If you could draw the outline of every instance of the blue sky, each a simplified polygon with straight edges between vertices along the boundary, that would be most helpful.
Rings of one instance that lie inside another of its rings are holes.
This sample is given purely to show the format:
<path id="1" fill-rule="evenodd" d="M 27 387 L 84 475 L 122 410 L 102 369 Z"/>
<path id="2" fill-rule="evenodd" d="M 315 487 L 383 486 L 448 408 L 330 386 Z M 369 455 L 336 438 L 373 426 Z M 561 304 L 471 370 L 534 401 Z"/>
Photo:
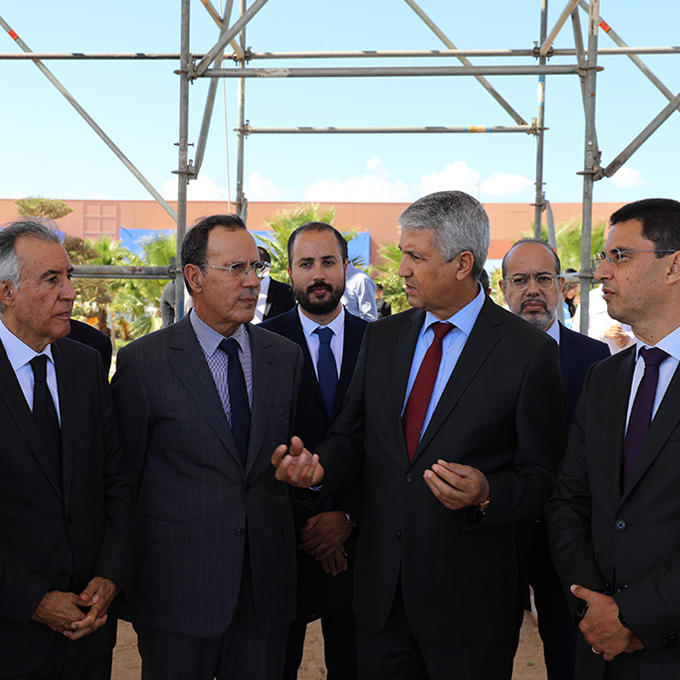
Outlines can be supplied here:
<path id="1" fill-rule="evenodd" d="M 478 191 L 482 202 L 534 202 L 535 138 L 524 134 L 389 135 L 254 135 L 246 140 L 245 184 L 248 200 L 333 201 L 411 201 L 428 192 L 445 188 Z M 0 167 L 0 198 L 34 195 L 65 199 L 146 199 L 151 197 L 31 62 L 0 60 L 3 104 L 0 108 L 4 161 Z M 246 84 L 246 115 L 253 126 L 324 126 L 513 125 L 511 117 L 470 77 L 417 78 L 249 79 Z M 47 66 L 164 197 L 176 197 L 179 83 L 174 62 L 48 62 Z M 366 49 L 443 49 L 443 45 L 403 0 L 270 0 L 248 26 L 247 43 L 255 52 Z M 0 15 L 35 52 L 179 52 L 180 0 L 118 0 L 114 3 L 69 0 L 62 2 L 0 2 Z M 420 0 L 420 6 L 459 48 L 532 48 L 539 31 L 539 0 L 478 0 L 475 4 L 458 0 Z M 626 57 L 600 57 L 604 70 L 598 77 L 597 129 L 605 166 L 667 105 L 667 101 Z M 582 200 L 584 120 L 578 77 L 554 75 L 547 80 L 544 191 L 552 202 Z M 676 160 L 680 155 L 680 113 L 675 113 L 614 177 L 595 183 L 595 201 L 627 201 L 649 196 L 679 197 Z M 227 167 L 230 171 L 231 199 L 236 195 L 236 80 L 226 79 L 226 122 L 220 89 L 201 177 L 190 185 L 189 199 L 219 200 L 228 198 Z M 673 0 L 657 0 L 652 12 L 635 0 L 601 0 L 601 16 L 632 46 L 678 45 L 679 7 Z M 495 87 L 527 121 L 536 116 L 537 76 L 488 78 Z M 192 52 L 206 52 L 217 40 L 218 30 L 199 0 L 192 0 Z M 641 57 L 673 93 L 680 91 L 680 55 Z M 447 61 L 431 59 L 370 62 L 364 59 L 341 62 L 296 60 L 291 66 L 443 65 Z M 197 142 L 208 83 L 204 78 L 191 86 L 190 142 Z M 555 23 L 567 0 L 550 0 L 549 29 Z M 570 21 L 555 41 L 555 47 L 573 47 Z M 2 30 L 0 53 L 20 50 Z M 474 64 L 503 64 L 500 58 L 471 58 Z M 281 62 L 252 61 L 250 68 L 279 67 Z M 601 31 L 600 44 L 609 48 L 614 43 Z M 551 63 L 573 63 L 573 58 L 554 58 Z M 532 64 L 531 58 L 510 63 Z"/>

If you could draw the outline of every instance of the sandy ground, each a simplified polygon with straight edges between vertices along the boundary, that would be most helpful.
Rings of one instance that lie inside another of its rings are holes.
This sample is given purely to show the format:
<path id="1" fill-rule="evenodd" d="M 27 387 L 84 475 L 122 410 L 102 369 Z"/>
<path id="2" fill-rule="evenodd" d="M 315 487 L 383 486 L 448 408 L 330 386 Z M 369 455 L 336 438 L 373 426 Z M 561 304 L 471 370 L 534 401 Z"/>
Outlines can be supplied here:
<path id="1" fill-rule="evenodd" d="M 534 619 L 527 613 L 522 628 L 519 647 L 514 666 L 513 680 L 547 680 L 542 653 L 542 647 Z M 141 680 L 141 663 L 137 650 L 135 633 L 129 623 L 119 621 L 118 640 L 114 653 L 112 680 Z M 308 627 L 303 660 L 298 676 L 298 680 L 325 680 L 326 674 L 323 659 L 323 642 L 321 634 L 320 624 L 316 622 Z"/>

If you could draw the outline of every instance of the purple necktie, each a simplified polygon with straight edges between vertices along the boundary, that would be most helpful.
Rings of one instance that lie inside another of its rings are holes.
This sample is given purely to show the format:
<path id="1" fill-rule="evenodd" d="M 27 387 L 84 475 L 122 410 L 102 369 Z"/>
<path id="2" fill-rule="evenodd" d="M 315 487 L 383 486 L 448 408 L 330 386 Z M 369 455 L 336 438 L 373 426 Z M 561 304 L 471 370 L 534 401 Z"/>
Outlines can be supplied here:
<path id="1" fill-rule="evenodd" d="M 664 351 L 658 348 L 640 348 L 640 354 L 645 362 L 645 371 L 637 391 L 629 419 L 627 433 L 624 443 L 623 488 L 625 489 L 638 456 L 652 419 L 653 404 L 655 399 L 659 375 L 659 366 L 669 355 Z"/>
<path id="2" fill-rule="evenodd" d="M 437 376 L 442 356 L 442 345 L 443 339 L 455 326 L 449 323 L 437 322 L 431 325 L 436 336 L 428 349 L 422 362 L 408 400 L 402 417 L 402 421 L 407 445 L 409 460 L 412 460 L 419 443 L 421 432 Z"/>

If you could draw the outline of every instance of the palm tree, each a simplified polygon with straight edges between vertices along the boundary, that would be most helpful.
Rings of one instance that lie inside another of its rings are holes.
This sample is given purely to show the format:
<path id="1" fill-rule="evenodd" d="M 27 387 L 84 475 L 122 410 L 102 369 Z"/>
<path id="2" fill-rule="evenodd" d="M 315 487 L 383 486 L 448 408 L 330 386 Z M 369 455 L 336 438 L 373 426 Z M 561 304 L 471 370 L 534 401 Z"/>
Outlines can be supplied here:
<path id="1" fill-rule="evenodd" d="M 372 269 L 379 274 L 375 277 L 376 283 L 383 285 L 383 298 L 391 305 L 392 313 L 397 313 L 410 308 L 404 286 L 403 280 L 398 274 L 402 254 L 398 244 L 389 244 L 382 247 L 380 251 L 381 262 Z"/>
<path id="2" fill-rule="evenodd" d="M 307 222 L 323 222 L 332 225 L 336 212 L 332 207 L 319 214 L 319 204 L 305 204 L 289 210 L 281 210 L 272 218 L 265 219 L 265 224 L 273 233 L 272 238 L 260 237 L 272 259 L 271 277 L 279 281 L 289 283 L 289 279 L 287 271 L 288 262 L 287 247 L 288 241 L 293 231 Z M 341 232 L 348 242 L 355 237 L 356 232 L 352 229 Z"/>

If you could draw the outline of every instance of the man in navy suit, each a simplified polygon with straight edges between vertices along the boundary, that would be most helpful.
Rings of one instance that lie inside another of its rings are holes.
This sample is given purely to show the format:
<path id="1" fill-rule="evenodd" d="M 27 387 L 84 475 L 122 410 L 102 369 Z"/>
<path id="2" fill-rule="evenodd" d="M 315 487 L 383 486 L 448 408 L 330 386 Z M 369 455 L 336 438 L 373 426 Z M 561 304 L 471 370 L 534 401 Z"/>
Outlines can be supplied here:
<path id="1" fill-rule="evenodd" d="M 261 327 L 284 336 L 301 346 L 304 358 L 294 431 L 313 447 L 324 441 L 331 423 L 341 408 L 354 368 L 367 322 L 349 313 L 340 302 L 345 286 L 345 273 L 348 259 L 346 242 L 338 231 L 326 223 L 308 222 L 294 231 L 288 242 L 289 266 L 288 270 L 299 305 L 294 309 L 263 323 Z M 307 622 L 316 611 L 321 616 L 328 680 L 351 680 L 356 677 L 356 623 L 351 607 L 353 572 L 353 552 L 347 543 L 356 533 L 354 528 L 360 517 L 363 491 L 360 484 L 352 484 L 336 493 L 318 511 L 294 501 L 296 528 L 301 531 L 298 555 L 298 619 L 290 626 L 284 680 L 295 680 L 302 656 Z M 334 360 L 336 388 L 326 404 L 323 362 L 320 358 L 320 329 L 328 329 L 332 333 L 330 342 Z"/>
<path id="2" fill-rule="evenodd" d="M 511 311 L 550 335 L 560 346 L 560 363 L 567 400 L 567 426 L 570 426 L 586 374 L 591 365 L 609 356 L 610 352 L 606 344 L 569 330 L 556 319 L 556 313 L 561 301 L 561 291 L 564 283 L 559 257 L 546 241 L 539 239 L 521 239 L 505 255 L 502 265 L 502 279 L 499 284 Z M 518 534 L 528 572 L 528 579 L 534 590 L 535 601 L 539 617 L 539 630 L 544 646 L 544 654 L 549 680 L 570 680 L 573 676 L 576 642 L 576 628 L 572 621 L 560 583 L 550 557 L 545 523 L 543 519 L 518 525 Z"/>

